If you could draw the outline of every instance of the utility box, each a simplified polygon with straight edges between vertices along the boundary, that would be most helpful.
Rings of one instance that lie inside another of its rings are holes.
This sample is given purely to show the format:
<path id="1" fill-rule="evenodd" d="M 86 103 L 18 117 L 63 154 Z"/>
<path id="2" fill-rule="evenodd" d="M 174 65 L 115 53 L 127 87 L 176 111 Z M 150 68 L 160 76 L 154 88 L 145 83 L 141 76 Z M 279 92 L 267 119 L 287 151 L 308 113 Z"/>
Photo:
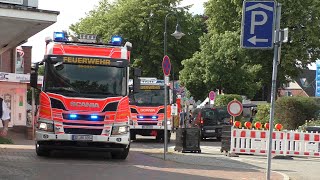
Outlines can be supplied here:
<path id="1" fill-rule="evenodd" d="M 230 151 L 231 141 L 231 127 L 233 126 L 229 125 L 223 125 L 222 129 L 221 144 L 221 153 L 224 152 L 228 153 Z"/>
<path id="2" fill-rule="evenodd" d="M 186 152 L 201 153 L 200 144 L 200 138 L 201 140 L 200 133 L 200 129 L 198 128 L 178 128 L 176 132 L 176 145 L 174 149 L 176 151 L 184 153 Z"/>

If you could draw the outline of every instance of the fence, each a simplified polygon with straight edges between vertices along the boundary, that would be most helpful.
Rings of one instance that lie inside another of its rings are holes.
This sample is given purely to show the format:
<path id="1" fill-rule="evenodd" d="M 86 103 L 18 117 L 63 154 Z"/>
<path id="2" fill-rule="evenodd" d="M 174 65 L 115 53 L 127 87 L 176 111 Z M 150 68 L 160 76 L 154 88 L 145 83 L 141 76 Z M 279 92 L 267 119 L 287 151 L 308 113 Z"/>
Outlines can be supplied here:
<path id="1" fill-rule="evenodd" d="M 320 134 L 311 132 L 284 131 L 274 131 L 272 134 L 272 155 L 293 156 L 301 156 L 320 157 Z M 246 129 L 240 129 L 232 128 L 231 133 L 231 142 L 230 153 L 244 154 L 267 155 L 268 151 L 268 143 L 269 131 L 264 130 Z"/>

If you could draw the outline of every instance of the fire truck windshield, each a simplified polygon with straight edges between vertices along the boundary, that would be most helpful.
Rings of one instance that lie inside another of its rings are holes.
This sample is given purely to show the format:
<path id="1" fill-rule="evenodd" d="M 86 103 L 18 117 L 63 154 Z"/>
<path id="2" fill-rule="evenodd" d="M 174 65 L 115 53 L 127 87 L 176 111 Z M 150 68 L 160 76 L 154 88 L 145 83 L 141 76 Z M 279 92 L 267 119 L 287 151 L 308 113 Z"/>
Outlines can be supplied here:
<path id="1" fill-rule="evenodd" d="M 124 67 L 98 66 L 90 65 L 68 64 L 58 63 L 54 64 L 46 63 L 45 77 L 44 90 L 47 92 L 57 93 L 62 94 L 68 96 L 78 96 L 80 95 L 86 97 L 100 97 L 121 96 L 125 96 L 127 93 L 126 83 L 127 69 Z"/>
<path id="2" fill-rule="evenodd" d="M 142 90 L 139 92 L 134 94 L 134 96 L 131 96 L 130 99 L 130 104 L 136 105 L 139 106 L 159 106 L 164 105 L 164 91 L 163 89 L 161 90 Z M 169 103 L 169 99 L 168 97 L 167 103 Z M 168 95 L 169 97 L 169 92 Z"/>

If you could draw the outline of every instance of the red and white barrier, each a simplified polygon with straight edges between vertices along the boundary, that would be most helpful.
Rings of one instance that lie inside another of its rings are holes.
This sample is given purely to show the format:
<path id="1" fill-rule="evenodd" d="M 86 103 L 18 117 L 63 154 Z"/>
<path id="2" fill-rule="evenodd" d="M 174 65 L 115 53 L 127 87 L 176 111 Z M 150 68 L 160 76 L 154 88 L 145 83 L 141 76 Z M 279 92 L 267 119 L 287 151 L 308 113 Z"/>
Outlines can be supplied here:
<path id="1" fill-rule="evenodd" d="M 272 135 L 272 154 L 286 156 L 286 155 L 293 156 L 309 156 L 320 157 L 320 134 L 312 133 L 299 132 L 289 131 L 274 131 Z M 264 130 L 246 129 L 240 129 L 232 128 L 231 135 L 231 141 L 230 152 L 240 154 L 246 154 L 267 155 L 268 149 L 268 143 L 269 131 Z"/>

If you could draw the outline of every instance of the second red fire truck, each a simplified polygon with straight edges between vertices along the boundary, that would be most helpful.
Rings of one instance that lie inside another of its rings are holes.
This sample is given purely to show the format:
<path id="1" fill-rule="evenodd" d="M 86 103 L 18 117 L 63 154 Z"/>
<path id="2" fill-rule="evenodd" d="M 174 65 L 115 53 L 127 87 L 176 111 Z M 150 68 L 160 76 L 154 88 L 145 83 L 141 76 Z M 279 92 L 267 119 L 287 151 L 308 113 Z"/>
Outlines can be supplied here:
<path id="1" fill-rule="evenodd" d="M 164 123 L 167 123 L 168 136 L 168 140 L 170 140 L 171 132 L 172 128 L 171 123 L 171 115 L 170 94 L 172 94 L 168 87 L 167 110 L 167 122 L 164 121 L 164 114 L 165 110 L 164 105 L 164 101 L 165 97 L 164 88 L 165 85 L 164 80 L 159 80 L 156 78 L 142 78 L 141 76 L 140 80 L 141 84 L 139 93 L 135 93 L 130 96 L 130 105 L 132 120 L 130 123 L 130 130 L 131 140 L 136 140 L 136 135 L 149 136 L 155 136 L 158 141 L 164 141 Z"/>

